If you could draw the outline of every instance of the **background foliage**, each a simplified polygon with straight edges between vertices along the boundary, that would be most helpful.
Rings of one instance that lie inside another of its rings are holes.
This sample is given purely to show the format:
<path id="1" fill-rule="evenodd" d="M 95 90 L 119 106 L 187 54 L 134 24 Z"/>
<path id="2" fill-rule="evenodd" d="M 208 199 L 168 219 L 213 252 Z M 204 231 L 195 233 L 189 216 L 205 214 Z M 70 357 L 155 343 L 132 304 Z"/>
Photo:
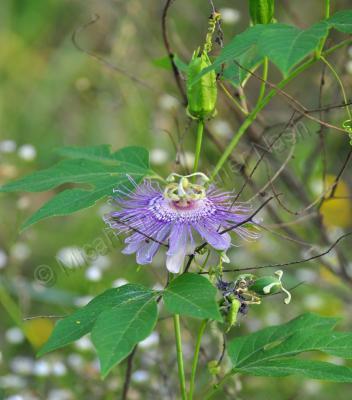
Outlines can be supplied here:
<path id="1" fill-rule="evenodd" d="M 50 165 L 62 158 L 55 149 L 62 146 L 112 144 L 113 151 L 125 146 L 138 144 L 151 150 L 151 166 L 162 175 L 167 174 L 178 160 L 183 166 L 192 165 L 192 154 L 182 151 L 183 147 L 194 148 L 194 127 L 185 130 L 188 124 L 169 70 L 161 67 L 165 51 L 162 45 L 160 22 L 162 4 L 158 2 L 98 0 L 55 1 L 3 0 L 0 6 L 0 184 Z M 126 365 L 122 364 L 104 381 L 100 381 L 96 356 L 87 338 L 64 350 L 36 360 L 34 354 L 51 333 L 55 318 L 28 319 L 22 325 L 21 318 L 42 315 L 62 316 L 85 304 L 90 298 L 114 285 L 118 286 L 128 281 L 138 282 L 147 287 L 161 288 L 166 278 L 162 258 L 156 259 L 153 266 L 136 270 L 133 258 L 120 255 L 120 242 L 106 235 L 101 216 L 112 207 L 103 200 L 93 208 L 68 217 L 45 220 L 19 234 L 22 223 L 59 189 L 71 189 L 73 185 L 57 180 L 50 193 L 0 195 L 0 263 L 1 283 L 19 304 L 19 308 L 14 304 L 10 315 L 1 308 L 0 398 L 18 395 L 25 399 L 74 399 L 79 398 L 110 399 L 120 393 Z M 322 186 L 331 184 L 348 152 L 345 138 L 334 131 L 325 130 L 327 152 L 324 164 L 318 156 L 320 150 L 318 137 L 321 127 L 305 118 L 296 124 L 297 143 L 293 149 L 291 128 L 256 172 L 253 179 L 260 189 L 288 158 L 287 166 L 275 183 L 275 190 L 286 193 L 283 201 L 286 208 L 277 206 L 279 216 L 287 224 L 281 229 L 269 209 L 261 215 L 267 228 L 258 242 L 234 248 L 231 257 L 235 266 L 243 267 L 284 262 L 311 255 L 312 248 L 322 250 L 327 247 L 322 232 L 333 240 L 351 227 L 351 173 L 344 173 L 333 200 L 324 203 L 322 210 L 323 228 L 305 207 L 320 195 Z M 278 296 L 274 296 L 259 307 L 253 306 L 236 331 L 243 334 L 288 320 L 305 311 L 313 311 L 329 316 L 342 316 L 346 327 L 351 327 L 351 239 L 339 245 L 345 259 L 346 271 L 338 269 L 342 255 L 334 250 L 318 262 L 292 267 L 284 280 L 288 287 L 305 282 L 293 291 L 294 301 L 287 309 Z M 172 326 L 169 319 L 164 319 L 138 352 L 132 377 L 131 399 L 176 398 L 177 388 Z M 331 384 L 291 377 L 280 380 L 273 378 L 241 377 L 225 395 L 232 399 L 231 390 L 237 392 L 238 398 L 265 399 L 347 399 L 350 392 L 351 384 Z M 170 37 L 180 60 L 189 61 L 193 49 L 203 41 L 210 9 L 207 2 L 200 1 L 175 1 L 169 20 Z M 323 87 L 321 83 L 323 65 L 317 64 L 288 86 L 288 91 L 308 108 L 341 103 L 341 92 L 331 73 L 325 70 Z M 292 117 L 292 108 L 278 97 L 263 113 L 241 145 L 233 164 L 246 162 L 250 171 L 258 158 L 248 142 L 264 131 L 269 144 Z M 227 140 L 239 125 L 239 118 L 222 94 L 216 118 L 208 126 L 214 142 L 206 145 L 202 168 L 211 171 L 220 153 L 217 144 Z M 279 21 L 306 28 L 323 18 L 322 1 L 277 2 Z M 229 8 L 223 27 L 226 42 L 248 26 L 248 12 L 243 1 L 216 1 L 217 8 Z M 352 51 L 346 47 L 331 57 L 347 88 L 352 86 Z M 72 43 L 72 33 L 91 20 L 93 13 L 100 15 L 99 21 L 77 32 L 76 39 L 81 47 L 97 54 L 132 75 L 131 79 L 88 56 Z M 201 355 L 202 364 L 217 357 L 221 349 L 221 337 L 209 331 Z M 238 189 L 243 183 L 243 176 L 228 165 L 222 179 L 229 189 Z M 185 350 L 190 358 L 197 322 L 187 318 Z M 270 80 L 277 81 L 287 70 L 287 63 L 271 54 L 279 69 L 272 69 Z M 334 109 L 322 116 L 338 126 L 346 115 L 342 109 Z M 253 79 L 246 91 L 250 101 L 255 101 L 259 83 Z M 332 2 L 334 10 L 346 9 L 350 6 L 348 0 Z M 321 361 L 343 362 L 335 355 L 321 355 Z M 168 132 L 181 144 L 178 158 Z M 200 384 L 209 378 L 207 368 L 200 368 Z M 82 179 L 78 190 L 86 190 L 86 184 L 100 180 Z M 256 192 L 247 187 L 242 199 L 250 199 Z M 331 41 L 343 39 L 342 33 L 334 32 Z M 0 301 L 10 302 L 0 287 Z M 170 387 L 170 392 L 163 393 L 161 386 Z M 253 202 L 259 205 L 261 197 L 257 195 Z M 287 239 L 293 232 L 297 242 Z M 136 83 L 134 79 L 141 79 L 147 85 Z"/>

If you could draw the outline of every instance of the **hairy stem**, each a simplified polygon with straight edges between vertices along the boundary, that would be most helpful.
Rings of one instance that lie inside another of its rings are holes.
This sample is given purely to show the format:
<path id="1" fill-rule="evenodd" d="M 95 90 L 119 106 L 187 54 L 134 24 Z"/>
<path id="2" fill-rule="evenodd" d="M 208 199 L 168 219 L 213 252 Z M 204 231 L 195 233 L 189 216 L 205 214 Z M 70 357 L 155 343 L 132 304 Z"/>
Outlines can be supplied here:
<path id="1" fill-rule="evenodd" d="M 187 400 L 186 386 L 185 381 L 185 377 L 183 361 L 182 346 L 181 333 L 180 322 L 180 318 L 178 314 L 177 314 L 173 316 L 173 317 L 176 344 L 177 358 L 178 370 L 180 387 L 181 395 L 182 400 Z"/>
<path id="2" fill-rule="evenodd" d="M 190 384 L 189 395 L 188 399 L 191 400 L 193 399 L 193 395 L 195 383 L 196 372 L 198 363 L 200 347 L 201 345 L 201 340 L 205 330 L 207 324 L 207 320 L 203 320 L 199 329 L 198 336 L 197 334 L 197 339 L 192 363 L 192 367 Z"/>
<path id="3" fill-rule="evenodd" d="M 198 167 L 200 156 L 202 143 L 204 127 L 204 121 L 203 119 L 199 119 L 198 122 L 197 131 L 196 148 L 195 153 L 195 157 L 193 171 L 194 173 L 198 171 Z"/>

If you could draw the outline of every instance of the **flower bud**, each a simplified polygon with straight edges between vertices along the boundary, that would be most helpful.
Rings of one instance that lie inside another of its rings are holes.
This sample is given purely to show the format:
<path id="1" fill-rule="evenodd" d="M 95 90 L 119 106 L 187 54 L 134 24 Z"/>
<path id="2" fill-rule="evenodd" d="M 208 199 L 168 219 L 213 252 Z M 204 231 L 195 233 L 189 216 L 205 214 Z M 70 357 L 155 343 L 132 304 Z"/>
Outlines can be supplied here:
<path id="1" fill-rule="evenodd" d="M 283 286 L 281 280 L 284 271 L 279 270 L 275 272 L 275 276 L 264 276 L 255 280 L 249 287 L 248 289 L 260 295 L 268 295 L 277 293 L 281 291 L 285 292 L 287 295 L 285 302 L 288 305 L 291 300 L 291 295 Z"/>
<path id="2" fill-rule="evenodd" d="M 249 285 L 249 290 L 256 292 L 257 294 L 264 295 L 272 294 L 277 293 L 281 290 L 281 283 L 279 279 L 275 277 L 271 276 L 264 276 L 260 278 L 258 278 L 250 287 Z"/>
<path id="3" fill-rule="evenodd" d="M 251 19 L 254 25 L 259 24 L 268 24 L 273 22 L 274 12 L 274 8 L 275 4 L 274 0 L 249 0 L 249 10 Z"/>
<path id="4" fill-rule="evenodd" d="M 211 65 L 211 62 L 206 52 L 199 49 L 193 53 L 192 59 L 188 66 L 187 93 L 188 104 L 187 111 L 192 118 L 201 119 L 209 118 L 215 115 L 215 110 L 217 97 L 216 74 L 214 70 L 210 71 L 202 76 L 200 79 L 193 83 L 194 79 L 200 74 L 203 69 Z"/>

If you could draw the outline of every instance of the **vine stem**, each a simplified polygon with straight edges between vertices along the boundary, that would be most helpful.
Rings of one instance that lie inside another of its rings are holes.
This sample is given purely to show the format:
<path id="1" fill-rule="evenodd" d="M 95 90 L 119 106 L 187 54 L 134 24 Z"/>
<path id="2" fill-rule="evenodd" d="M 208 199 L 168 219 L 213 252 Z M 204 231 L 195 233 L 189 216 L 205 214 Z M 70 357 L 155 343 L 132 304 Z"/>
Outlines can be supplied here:
<path id="1" fill-rule="evenodd" d="M 200 156 L 202 143 L 204 128 L 204 121 L 203 119 L 199 119 L 198 121 L 197 130 L 196 146 L 195 153 L 195 157 L 193 171 L 194 173 L 198 171 L 198 167 Z"/>
<path id="2" fill-rule="evenodd" d="M 210 180 L 212 181 L 221 169 L 237 145 L 239 141 L 248 128 L 253 122 L 256 118 L 258 114 L 270 101 L 277 93 L 277 89 L 272 89 L 255 107 L 250 113 L 239 128 L 237 132 L 232 139 L 229 144 L 225 149 L 222 155 L 218 161 L 211 175 Z M 284 79 L 275 86 L 280 89 L 284 87 L 293 79 L 312 65 L 317 62 L 320 58 L 315 57 L 309 60 L 304 63 L 291 73 L 288 77 Z M 337 45 L 328 50 L 324 52 L 324 56 L 330 54 L 341 47 L 351 42 L 350 38 L 349 40 L 343 41 Z"/>
<path id="3" fill-rule="evenodd" d="M 347 113 L 350 120 L 352 119 L 352 114 L 348 104 L 347 96 L 342 82 L 338 74 L 334 68 L 328 61 L 328 60 L 321 56 L 321 60 L 326 64 L 334 76 L 340 86 L 344 101 Z"/>
<path id="4" fill-rule="evenodd" d="M 203 320 L 199 329 L 198 336 L 197 334 L 197 338 L 192 365 L 191 377 L 190 384 L 188 400 L 193 400 L 193 395 L 195 383 L 196 372 L 198 363 L 200 347 L 201 345 L 201 340 L 205 330 L 207 324 L 207 320 Z"/>
<path id="5" fill-rule="evenodd" d="M 316 53 L 317 57 L 320 58 L 321 56 L 322 51 L 329 33 L 329 30 L 328 32 L 325 36 L 321 41 L 318 49 Z M 325 19 L 328 19 L 330 16 L 330 0 L 325 0 Z"/>
<path id="6" fill-rule="evenodd" d="M 263 99 L 265 95 L 266 83 L 266 81 L 268 77 L 268 57 L 265 57 L 264 59 L 263 66 L 262 81 L 258 98 L 257 103 L 260 103 Z"/>
<path id="7" fill-rule="evenodd" d="M 229 379 L 235 375 L 236 374 L 231 371 L 229 371 L 217 384 L 213 385 L 212 389 L 209 390 L 208 393 L 204 399 L 204 400 L 208 400 L 212 398 L 218 391 L 227 381 Z"/>
<path id="8" fill-rule="evenodd" d="M 330 16 L 330 0 L 325 0 L 325 18 L 329 18 Z"/>
<path id="9" fill-rule="evenodd" d="M 231 94 L 223 83 L 220 82 L 219 84 L 222 89 L 223 90 L 225 94 L 229 99 L 244 115 L 248 115 L 248 111 L 245 110 L 239 103 Z"/>
<path id="10" fill-rule="evenodd" d="M 173 317 L 175 336 L 176 343 L 177 359 L 178 369 L 180 388 L 181 392 L 182 400 L 187 400 L 186 386 L 185 381 L 185 377 L 183 361 L 182 346 L 181 333 L 180 322 L 180 318 L 178 314 L 175 314 Z"/>

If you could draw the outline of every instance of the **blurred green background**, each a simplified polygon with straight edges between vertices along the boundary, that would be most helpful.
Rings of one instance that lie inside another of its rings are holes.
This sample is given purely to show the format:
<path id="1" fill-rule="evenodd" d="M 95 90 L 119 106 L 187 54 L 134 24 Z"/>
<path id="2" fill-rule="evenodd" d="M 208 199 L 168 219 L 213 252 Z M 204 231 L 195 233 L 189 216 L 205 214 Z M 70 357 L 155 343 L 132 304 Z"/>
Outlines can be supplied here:
<path id="1" fill-rule="evenodd" d="M 0 4 L 0 184 L 35 170 L 49 166 L 59 159 L 52 150 L 63 145 L 95 145 L 109 142 L 114 150 L 127 145 L 144 145 L 151 153 L 151 164 L 160 174 L 167 175 L 175 168 L 176 152 L 169 134 L 181 145 L 180 163 L 184 167 L 192 163 L 195 127 L 187 120 L 170 70 L 157 67 L 158 60 L 165 56 L 161 35 L 162 1 L 134 0 L 2 0 Z M 46 220 L 19 234 L 20 224 L 53 193 L 0 195 L 0 300 L 8 305 L 0 308 L 0 399 L 25 400 L 115 399 L 121 393 L 125 364 L 117 367 L 106 381 L 100 381 L 97 360 L 89 338 L 85 338 L 68 348 L 40 359 L 35 358 L 36 349 L 46 340 L 56 319 L 85 304 L 95 295 L 110 287 L 129 281 L 143 283 L 151 287 L 162 287 L 166 279 L 162 256 L 156 258 L 150 267 L 136 268 L 133 256 L 120 255 L 121 243 L 105 233 L 101 216 L 110 210 L 109 204 L 102 202 L 93 208 L 68 217 Z M 345 328 L 352 328 L 351 285 L 318 262 L 293 267 L 284 278 L 287 287 L 303 282 L 293 293 L 293 302 L 287 308 L 278 295 L 268 299 L 259 307 L 254 306 L 233 333 L 253 331 L 267 325 L 280 323 L 305 311 L 313 311 L 328 315 L 342 315 Z M 177 399 L 176 371 L 172 329 L 167 318 L 159 322 L 156 332 L 142 344 L 135 361 L 130 399 Z M 262 400 L 292 400 L 296 399 L 349 400 L 352 387 L 294 378 L 272 379 L 240 377 L 218 398 Z M 280 237 L 283 233 L 267 213 L 262 213 L 263 224 L 272 229 L 264 230 L 260 241 L 235 247 L 231 254 L 232 265 L 242 267 L 290 261 L 311 255 L 306 247 Z M 194 49 L 204 41 L 210 8 L 206 0 L 176 1 L 170 10 L 169 29 L 172 45 L 179 57 L 188 62 Z M 287 166 L 313 202 L 321 190 L 322 163 L 316 156 L 318 126 L 304 120 L 304 138 L 296 144 L 294 155 Z M 351 227 L 352 213 L 350 200 L 352 180 L 349 166 L 338 189 L 338 195 L 344 199 L 332 201 L 323 211 L 324 225 L 332 241 Z M 277 1 L 277 17 L 279 21 L 306 27 L 322 18 L 323 0 L 301 1 Z M 214 5 L 222 11 L 225 42 L 248 26 L 247 1 L 217 0 Z M 313 68 L 291 84 L 288 90 L 308 107 L 317 108 L 321 65 Z M 209 132 L 224 144 L 238 125 L 238 121 L 222 96 L 219 103 L 217 118 L 209 123 Z M 324 250 L 317 228 L 305 214 L 295 216 L 279 208 L 280 217 L 306 242 L 320 244 L 319 250 Z M 330 182 L 337 173 L 348 150 L 346 138 L 333 134 L 327 135 L 327 172 Z M 211 379 L 205 365 L 219 354 L 222 339 L 214 328 L 206 334 L 199 376 L 199 388 Z M 257 130 L 288 121 L 292 112 L 279 97 L 263 112 Z M 352 50 L 345 47 L 332 59 L 348 90 L 352 82 Z M 324 104 L 341 103 L 341 95 L 332 76 L 326 73 Z M 189 364 L 197 321 L 184 320 L 186 360 Z M 304 208 L 291 189 L 279 180 L 276 189 L 285 193 L 285 203 L 290 209 L 299 210 Z M 206 141 L 202 165 L 206 171 L 216 162 L 219 152 L 213 142 Z M 133 79 L 108 67 L 75 46 L 72 40 L 74 31 L 80 48 L 97 55 L 131 75 Z M 351 238 L 340 244 L 347 260 L 347 273 L 352 277 Z M 223 183 L 230 189 L 238 189 L 244 181 L 240 175 L 229 173 Z M 268 180 L 264 162 L 254 179 L 261 188 Z M 339 108 L 327 114 L 330 121 L 339 125 L 345 113 Z M 259 83 L 254 82 L 248 86 L 247 96 L 254 101 Z M 351 1 L 332 1 L 334 10 L 349 8 Z M 248 155 L 249 144 L 243 143 L 237 161 Z M 332 251 L 325 259 L 331 265 L 336 266 L 336 252 Z M 285 149 L 276 155 L 283 162 L 288 154 Z M 250 199 L 254 194 L 247 188 L 242 200 Z M 270 78 L 277 81 L 279 74 L 273 67 Z M 16 320 L 41 316 L 17 325 Z M 247 159 L 250 167 L 256 160 L 252 155 Z M 337 42 L 342 35 L 334 34 L 331 42 Z M 84 28 L 98 14 L 99 20 Z M 260 198 L 256 198 L 253 204 L 260 204 Z"/>

